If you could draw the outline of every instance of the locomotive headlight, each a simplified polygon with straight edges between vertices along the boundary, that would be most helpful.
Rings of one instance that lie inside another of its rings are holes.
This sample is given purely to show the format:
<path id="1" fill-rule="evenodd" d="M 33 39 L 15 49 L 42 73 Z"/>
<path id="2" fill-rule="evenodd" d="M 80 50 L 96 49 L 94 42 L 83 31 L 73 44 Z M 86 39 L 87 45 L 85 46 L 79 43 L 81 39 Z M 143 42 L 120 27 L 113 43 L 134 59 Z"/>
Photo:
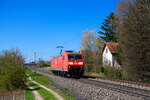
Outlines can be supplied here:
<path id="1" fill-rule="evenodd" d="M 69 65 L 70 63 L 70 65 L 74 63 L 72 62 L 68 62 Z"/>
<path id="2" fill-rule="evenodd" d="M 84 63 L 82 62 L 78 62 L 78 64 L 82 65 Z"/>

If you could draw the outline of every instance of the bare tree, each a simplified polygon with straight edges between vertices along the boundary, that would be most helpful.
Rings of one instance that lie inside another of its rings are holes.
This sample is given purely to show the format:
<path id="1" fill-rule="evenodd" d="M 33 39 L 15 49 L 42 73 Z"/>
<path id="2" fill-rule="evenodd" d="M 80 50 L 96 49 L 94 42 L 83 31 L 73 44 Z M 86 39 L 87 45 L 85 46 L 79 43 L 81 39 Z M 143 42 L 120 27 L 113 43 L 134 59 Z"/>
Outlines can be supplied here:
<path id="1" fill-rule="evenodd" d="M 150 51 L 149 53 L 150 47 L 150 0 L 137 0 L 134 7 L 129 11 L 128 19 L 123 22 L 123 28 L 121 38 L 120 40 L 122 49 L 123 51 L 123 56 L 124 60 L 123 62 L 124 68 L 127 73 L 127 76 L 128 78 L 137 79 L 135 80 L 140 79 L 145 80 L 146 76 L 150 76 Z M 149 79 L 149 78 L 150 77 L 146 78 Z"/>
<path id="2" fill-rule="evenodd" d="M 93 51 L 95 60 L 93 61 L 95 61 L 94 65 L 96 66 L 95 70 L 97 70 L 94 72 L 100 72 L 100 67 L 102 67 L 102 54 L 103 50 L 102 52 L 104 45 L 104 40 L 103 39 L 99 37 L 100 38 L 96 38 L 95 43 L 96 41 L 96 45 L 94 53 Z"/>
<path id="3" fill-rule="evenodd" d="M 116 28 L 118 35 L 123 32 L 121 32 L 122 28 L 122 25 L 123 21 L 127 19 L 129 14 L 130 9 L 135 5 L 135 1 L 137 0 L 120 0 L 118 3 L 116 11 L 116 17 L 117 21 L 116 19 L 117 27 Z"/>
<path id="4" fill-rule="evenodd" d="M 128 18 L 130 10 L 134 7 L 136 0 L 120 0 L 117 5 L 116 14 L 115 18 L 116 16 L 116 28 L 119 45 L 118 52 L 116 58 L 120 65 L 122 65 L 123 60 L 122 53 L 122 49 L 120 41 L 121 36 L 123 32 L 124 28 L 123 24 Z"/>
<path id="5" fill-rule="evenodd" d="M 6 73 L 4 72 L 8 73 L 7 72 L 8 67 L 23 66 L 24 64 L 24 58 L 20 51 L 18 50 L 20 49 L 13 49 L 9 50 L 5 50 L 1 53 L 0 60 L 0 68 L 4 69 L 0 71 Z"/>
<path id="6" fill-rule="evenodd" d="M 93 31 L 90 31 L 88 30 L 83 33 L 83 38 L 81 46 L 81 49 L 84 57 L 85 67 L 85 71 L 87 71 L 88 72 L 93 70 L 94 64 L 93 66 L 94 60 L 93 61 L 94 58 L 93 53 L 95 45 L 95 34 L 94 36 Z"/>
<path id="7" fill-rule="evenodd" d="M 83 33 L 83 38 L 81 46 L 81 50 L 82 50 L 84 56 L 85 66 L 86 71 L 90 72 L 89 71 L 97 72 L 99 67 L 100 67 L 101 61 L 101 49 L 104 43 L 102 39 L 96 37 L 96 36 L 93 31 L 88 31 L 90 30 L 86 31 Z"/>

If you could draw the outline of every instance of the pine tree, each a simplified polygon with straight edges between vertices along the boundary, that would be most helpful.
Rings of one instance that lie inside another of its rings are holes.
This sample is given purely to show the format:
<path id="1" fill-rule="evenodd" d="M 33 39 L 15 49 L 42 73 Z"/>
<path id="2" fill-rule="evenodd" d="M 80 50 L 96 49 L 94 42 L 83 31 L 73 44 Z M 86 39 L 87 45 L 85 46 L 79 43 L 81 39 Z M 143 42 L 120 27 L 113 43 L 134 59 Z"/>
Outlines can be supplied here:
<path id="1" fill-rule="evenodd" d="M 121 39 L 120 38 L 121 45 L 123 52 L 124 61 L 123 62 L 124 68 L 127 74 L 128 79 L 129 78 L 140 79 L 144 79 L 146 75 L 147 76 L 150 75 L 149 72 L 150 74 L 150 0 L 136 0 L 135 6 L 130 9 L 128 19 L 123 23 L 123 27 Z"/>
<path id="2" fill-rule="evenodd" d="M 106 42 L 116 42 L 117 41 L 116 26 L 116 19 L 114 13 L 111 13 L 104 21 L 101 26 L 100 29 L 102 30 L 98 32 L 98 33 L 100 37 L 101 38 Z"/>

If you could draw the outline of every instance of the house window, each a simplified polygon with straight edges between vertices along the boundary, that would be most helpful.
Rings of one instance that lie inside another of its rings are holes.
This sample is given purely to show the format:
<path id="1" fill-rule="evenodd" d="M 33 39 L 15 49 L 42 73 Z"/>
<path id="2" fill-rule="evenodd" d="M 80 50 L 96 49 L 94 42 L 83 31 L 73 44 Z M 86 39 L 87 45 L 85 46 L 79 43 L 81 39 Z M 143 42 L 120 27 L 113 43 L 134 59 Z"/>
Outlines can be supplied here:
<path id="1" fill-rule="evenodd" d="M 106 47 L 106 53 L 108 53 L 108 49 Z"/>
<path id="2" fill-rule="evenodd" d="M 63 56 L 63 60 L 65 60 L 65 56 Z"/>

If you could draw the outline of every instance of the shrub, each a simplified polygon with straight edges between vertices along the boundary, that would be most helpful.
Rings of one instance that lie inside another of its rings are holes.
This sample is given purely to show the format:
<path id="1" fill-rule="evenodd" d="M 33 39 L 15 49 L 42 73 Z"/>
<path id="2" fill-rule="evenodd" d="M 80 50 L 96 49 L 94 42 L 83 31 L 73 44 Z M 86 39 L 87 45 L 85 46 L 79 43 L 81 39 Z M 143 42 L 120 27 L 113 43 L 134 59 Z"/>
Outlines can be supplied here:
<path id="1" fill-rule="evenodd" d="M 5 75 L 0 75 L 0 92 L 4 92 L 8 90 L 7 87 L 8 87 L 8 83 L 9 83 L 7 79 L 7 76 Z"/>
<path id="2" fill-rule="evenodd" d="M 23 66 L 24 62 L 24 59 L 21 54 L 18 50 L 12 50 L 8 51 L 4 51 L 0 56 L 0 92 L 12 90 L 20 89 L 24 88 L 25 84 L 25 71 Z"/>
<path id="3" fill-rule="evenodd" d="M 23 67 L 19 66 L 14 68 L 9 68 L 12 70 L 9 70 L 7 74 L 0 75 L 0 80 L 1 78 L 0 83 L 0 92 L 5 91 L 14 90 L 19 89 L 23 89 L 25 86 L 25 80 L 26 76 L 25 75 L 25 71 Z"/>
<path id="4" fill-rule="evenodd" d="M 138 81 L 140 80 L 138 79 L 140 79 L 138 75 L 134 74 L 131 75 L 129 74 L 124 70 L 123 73 L 122 78 L 125 80 Z"/>
<path id="5" fill-rule="evenodd" d="M 85 64 L 85 72 L 91 72 L 93 68 L 93 64 Z"/>
<path id="6" fill-rule="evenodd" d="M 100 72 L 103 73 L 104 73 L 104 67 L 102 65 L 100 68 Z"/>
<path id="7" fill-rule="evenodd" d="M 104 67 L 104 73 L 107 77 L 111 78 L 115 78 L 120 79 L 122 78 L 122 70 L 120 68 L 116 68 L 108 66 L 104 66 L 103 69 Z"/>
<path id="8" fill-rule="evenodd" d="M 19 66 L 16 67 L 12 69 L 14 70 L 10 71 L 9 76 L 10 84 L 12 85 L 11 88 L 12 89 L 23 89 L 25 86 L 25 71 L 23 67 Z"/>

